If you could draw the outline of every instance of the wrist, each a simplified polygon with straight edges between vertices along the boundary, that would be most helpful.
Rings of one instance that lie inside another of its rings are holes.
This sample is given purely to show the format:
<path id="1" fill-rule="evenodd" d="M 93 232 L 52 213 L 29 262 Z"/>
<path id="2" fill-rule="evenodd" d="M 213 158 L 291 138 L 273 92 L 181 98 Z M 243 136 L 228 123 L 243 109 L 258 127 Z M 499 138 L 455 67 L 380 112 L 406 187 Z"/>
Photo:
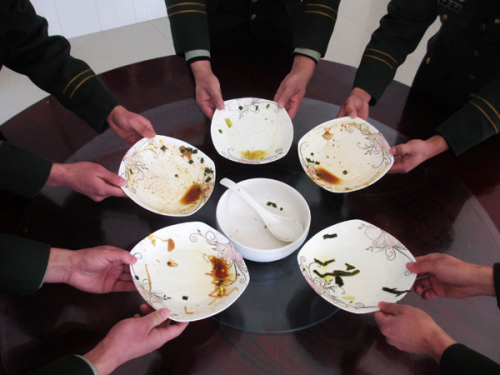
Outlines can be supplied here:
<path id="1" fill-rule="evenodd" d="M 308 83 L 311 78 L 313 74 L 316 67 L 316 62 L 312 58 L 301 55 L 295 55 L 293 61 L 291 73 L 296 74 L 300 74 L 304 76 Z"/>
<path id="2" fill-rule="evenodd" d="M 428 338 L 427 343 L 428 350 L 427 353 L 430 357 L 432 357 L 438 364 L 445 350 L 450 346 L 457 342 L 451 338 L 443 329 L 436 325 L 436 328 Z"/>
<path id="3" fill-rule="evenodd" d="M 197 60 L 199 61 L 194 61 L 190 66 L 194 76 L 196 80 L 197 79 L 204 75 L 208 74 L 212 74 L 211 64 L 209 60 Z"/>
<path id="4" fill-rule="evenodd" d="M 475 270 L 470 275 L 474 275 L 474 279 L 470 281 L 475 285 L 475 290 L 474 295 L 496 296 L 494 285 L 494 275 L 492 266 L 483 266 L 477 265 Z"/>
<path id="5" fill-rule="evenodd" d="M 67 179 L 68 170 L 67 165 L 59 163 L 53 163 L 52 167 L 51 168 L 49 176 L 46 183 L 49 186 L 53 187 L 64 186 Z"/>
<path id="6" fill-rule="evenodd" d="M 47 269 L 44 280 L 44 283 L 67 283 L 70 277 L 71 267 L 71 260 L 73 255 L 73 251 L 64 249 L 56 248 L 51 248 L 50 251 L 48 264 Z"/>
<path id="7" fill-rule="evenodd" d="M 363 89 L 356 87 L 355 86 L 352 90 L 350 95 L 359 97 L 363 102 L 369 103 L 372 97 L 371 96 L 368 92 Z"/>
<path id="8" fill-rule="evenodd" d="M 434 157 L 435 156 L 449 149 L 449 147 L 445 139 L 440 135 L 435 135 L 425 141 L 428 145 L 428 158 Z"/>
<path id="9" fill-rule="evenodd" d="M 115 362 L 117 356 L 110 354 L 112 353 L 107 353 L 106 346 L 103 339 L 94 349 L 93 349 L 84 355 L 83 357 L 90 361 L 97 371 L 98 375 L 107 375 L 114 371 L 121 363 Z"/>

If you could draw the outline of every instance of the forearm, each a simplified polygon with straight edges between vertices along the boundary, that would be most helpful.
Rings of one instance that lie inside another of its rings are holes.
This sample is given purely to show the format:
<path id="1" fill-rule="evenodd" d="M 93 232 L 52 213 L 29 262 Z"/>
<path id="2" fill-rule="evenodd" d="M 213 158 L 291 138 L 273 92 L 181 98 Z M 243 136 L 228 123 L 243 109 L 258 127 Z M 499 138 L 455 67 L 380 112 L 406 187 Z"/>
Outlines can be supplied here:
<path id="1" fill-rule="evenodd" d="M 0 292 L 19 294 L 31 294 L 37 291 L 41 285 L 48 265 L 50 249 L 49 245 L 44 243 L 7 234 L 0 234 Z"/>
<path id="2" fill-rule="evenodd" d="M 334 29 L 338 14 L 340 0 L 320 0 L 312 2 L 304 1 L 303 10 L 298 19 L 295 29 L 293 44 L 294 49 L 306 49 L 318 52 L 320 57 L 324 56 L 328 47 L 330 39 Z"/>
<path id="3" fill-rule="evenodd" d="M 49 176 L 52 165 L 51 161 L 47 159 L 9 143 L 1 141 L 0 142 L 0 175 L 4 177 L 0 181 L 0 189 L 8 191 L 26 197 L 31 198 L 39 192 L 45 184 Z"/>
<path id="4" fill-rule="evenodd" d="M 440 374 L 445 375 L 451 374 L 456 375 L 467 375 L 471 374 L 492 375 L 496 375 L 500 373 L 500 365 L 479 353 L 461 344 L 453 344 L 446 349 L 440 359 L 439 366 Z"/>
<path id="5" fill-rule="evenodd" d="M 494 135 L 499 133 L 500 129 L 500 95 L 498 95 L 500 88 L 500 73 L 495 78 L 481 89 L 479 93 L 471 98 L 469 102 L 443 122 L 436 130 L 440 134 L 446 139 L 452 150 L 457 156 L 474 146 Z"/>
<path id="6" fill-rule="evenodd" d="M 6 38 L 5 65 L 15 71 L 28 76 L 37 86 L 55 96 L 63 105 L 85 121 L 98 132 L 102 132 L 106 127 L 106 119 L 110 112 L 118 103 L 116 99 L 84 61 L 74 58 L 70 54 L 70 44 L 66 39 L 60 36 L 48 36 L 48 26 L 46 20 L 38 16 L 30 2 L 26 0 L 18 0 L 10 10 L 8 17 L 14 21 L 8 23 Z"/>
<path id="7" fill-rule="evenodd" d="M 389 3 L 388 12 L 381 20 L 379 28 L 374 32 L 364 52 L 354 80 L 354 87 L 362 88 L 373 96 L 369 105 L 373 105 L 379 100 L 386 88 L 393 80 L 399 66 L 403 64 L 408 54 L 414 51 L 427 29 L 437 17 L 435 0 L 422 0 L 416 3 L 405 0 L 394 0 Z"/>

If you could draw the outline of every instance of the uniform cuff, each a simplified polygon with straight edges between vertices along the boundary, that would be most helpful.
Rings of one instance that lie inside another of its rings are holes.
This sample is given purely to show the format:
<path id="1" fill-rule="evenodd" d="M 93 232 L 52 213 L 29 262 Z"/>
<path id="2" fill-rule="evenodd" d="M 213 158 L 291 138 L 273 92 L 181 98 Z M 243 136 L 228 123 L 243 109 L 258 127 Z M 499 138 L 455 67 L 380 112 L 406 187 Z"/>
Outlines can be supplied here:
<path id="1" fill-rule="evenodd" d="M 190 64 L 193 62 L 201 60 L 210 60 L 211 56 L 210 51 L 206 50 L 198 49 L 200 50 L 193 50 L 185 52 L 185 59 L 188 64 Z"/>
<path id="2" fill-rule="evenodd" d="M 97 370 L 91 361 L 84 357 L 85 356 L 78 355 L 74 355 L 77 357 L 83 360 L 91 369 L 94 375 L 99 375 Z"/>
<path id="3" fill-rule="evenodd" d="M 495 292 L 497 300 L 497 304 L 500 309 L 500 263 L 496 263 L 493 267 L 493 272 L 494 284 Z"/>
<path id="4" fill-rule="evenodd" d="M 310 49 L 304 48 L 295 48 L 293 52 L 295 56 L 296 55 L 300 55 L 308 57 L 315 61 L 317 64 L 321 57 L 321 54 L 318 52 Z"/>

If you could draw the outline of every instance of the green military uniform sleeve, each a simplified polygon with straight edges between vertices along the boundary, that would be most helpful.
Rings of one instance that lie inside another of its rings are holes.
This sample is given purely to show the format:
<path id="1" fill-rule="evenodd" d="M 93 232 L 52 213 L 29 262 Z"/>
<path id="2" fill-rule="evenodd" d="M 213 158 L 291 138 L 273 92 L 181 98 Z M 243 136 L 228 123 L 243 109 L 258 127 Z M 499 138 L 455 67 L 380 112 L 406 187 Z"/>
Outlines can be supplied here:
<path id="1" fill-rule="evenodd" d="M 35 370 L 26 373 L 26 375 L 69 375 L 67 374 L 76 375 L 98 375 L 96 371 L 81 357 L 74 355 L 67 355 L 49 363 Z"/>
<path id="2" fill-rule="evenodd" d="M 472 374 L 491 375 L 498 375 L 500 372 L 500 365 L 488 358 L 462 344 L 454 344 L 447 348 L 442 355 L 439 365 L 439 371 L 440 375 L 468 375 Z"/>
<path id="3" fill-rule="evenodd" d="M 25 294 L 31 294 L 37 291 L 43 282 L 48 264 L 50 249 L 49 245 L 40 242 L 6 234 L 0 234 L 0 292 L 4 293 Z"/>
<path id="4" fill-rule="evenodd" d="M 214 0 L 197 0 L 193 1 L 173 0 L 165 0 L 176 54 L 184 54 L 191 51 L 211 51 L 209 26 L 210 8 L 214 13 L 219 6 L 220 1 Z M 313 50 L 321 56 L 325 55 L 335 24 L 340 0 L 320 0 L 303 2 L 298 0 L 282 0 L 283 5 L 290 14 L 295 14 L 295 10 L 300 8 L 304 9 L 296 16 L 293 39 L 293 48 L 297 50 Z M 233 0 L 238 3 L 243 0 Z M 203 55 L 208 58 L 208 53 Z M 308 54 L 304 54 L 313 58 Z"/>
<path id="5" fill-rule="evenodd" d="M 462 153 L 471 147 L 498 133 L 500 128 L 500 73 L 496 78 L 482 89 L 478 94 L 473 96 L 469 102 L 462 108 L 451 116 L 435 130 L 444 137 L 452 151 L 457 155 Z"/>
<path id="6" fill-rule="evenodd" d="M 27 75 L 37 86 L 55 96 L 63 105 L 81 118 L 98 132 L 104 131 L 107 126 L 106 120 L 111 110 L 119 104 L 113 94 L 109 91 L 86 63 L 70 56 L 70 46 L 68 41 L 60 36 L 48 37 L 46 20 L 38 16 L 29 0 L 6 0 L 0 5 L 1 19 L 3 34 L 0 39 L 4 45 L 3 64 L 16 72 Z"/>
<path id="7" fill-rule="evenodd" d="M 207 14 L 206 8 L 207 0 L 184 1 L 182 0 L 165 0 L 175 50 L 177 54 L 183 54 L 188 51 L 199 50 L 205 50 L 210 51 L 210 42 L 209 38 Z"/>
<path id="8" fill-rule="evenodd" d="M 406 60 L 407 55 L 415 50 L 428 27 L 433 23 L 437 16 L 436 0 L 421 0 L 417 1 L 399 0 L 392 0 L 388 6 L 388 13 L 381 19 L 379 28 L 373 33 L 370 41 L 365 50 L 358 68 L 353 86 L 364 89 L 372 96 L 371 105 L 373 105 L 379 100 L 386 88 L 393 80 L 398 67 Z"/>
<path id="9" fill-rule="evenodd" d="M 0 189 L 12 192 L 19 195 L 30 198 L 37 194 L 45 184 L 49 176 L 52 165 L 51 161 L 21 148 L 0 140 Z"/>
<path id="10" fill-rule="evenodd" d="M 293 47 L 296 49 L 308 49 L 320 53 L 321 57 L 324 57 L 336 22 L 340 0 L 316 0 L 306 2 L 303 13 L 301 15 L 294 33 L 294 38 Z"/>

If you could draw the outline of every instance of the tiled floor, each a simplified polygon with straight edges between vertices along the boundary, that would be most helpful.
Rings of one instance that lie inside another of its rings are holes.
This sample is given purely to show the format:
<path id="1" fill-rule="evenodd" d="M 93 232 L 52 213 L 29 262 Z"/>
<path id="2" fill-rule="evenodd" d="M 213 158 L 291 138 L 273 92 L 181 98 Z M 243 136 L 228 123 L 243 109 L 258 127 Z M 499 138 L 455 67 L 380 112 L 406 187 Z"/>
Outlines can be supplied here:
<path id="1" fill-rule="evenodd" d="M 174 54 L 168 18 L 159 19 L 70 39 L 72 46 L 72 55 L 86 61 L 98 74 L 121 66 L 162 56 Z M 362 54 L 372 32 L 377 28 L 379 20 L 386 10 L 388 0 L 348 0 L 341 3 L 338 20 L 325 59 L 356 67 L 359 63 Z M 24 109 L 44 98 L 48 95 L 39 89 L 27 78 L 9 70 L 4 67 L 0 73 L 0 125 Z M 396 76 L 397 80 L 406 84 L 410 84 L 425 50 L 425 44 L 428 37 L 434 33 L 438 26 L 436 22 L 429 30 L 417 49 L 399 69 Z"/>

